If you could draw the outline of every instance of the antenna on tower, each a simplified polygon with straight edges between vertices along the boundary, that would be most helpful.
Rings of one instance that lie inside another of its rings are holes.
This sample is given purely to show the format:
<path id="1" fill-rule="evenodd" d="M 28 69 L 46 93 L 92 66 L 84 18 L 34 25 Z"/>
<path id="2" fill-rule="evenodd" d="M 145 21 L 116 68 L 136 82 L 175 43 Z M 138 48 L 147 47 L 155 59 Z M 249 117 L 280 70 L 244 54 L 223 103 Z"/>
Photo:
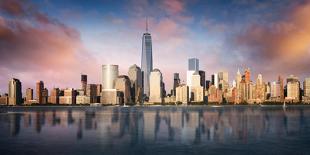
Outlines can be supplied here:
<path id="1" fill-rule="evenodd" d="M 146 32 L 148 32 L 148 17 L 146 17 Z"/>

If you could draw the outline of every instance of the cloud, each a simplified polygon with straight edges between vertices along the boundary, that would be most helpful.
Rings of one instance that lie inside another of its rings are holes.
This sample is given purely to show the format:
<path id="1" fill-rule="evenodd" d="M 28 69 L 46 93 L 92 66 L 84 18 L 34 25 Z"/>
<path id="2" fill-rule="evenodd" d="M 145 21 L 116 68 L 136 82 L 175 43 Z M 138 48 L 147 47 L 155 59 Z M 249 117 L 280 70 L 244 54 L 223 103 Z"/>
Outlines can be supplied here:
<path id="1" fill-rule="evenodd" d="M 235 37 L 234 40 L 235 45 L 239 48 L 239 54 L 243 55 L 249 63 L 256 63 L 256 65 L 262 72 L 273 73 L 278 72 L 286 75 L 291 73 L 299 75 L 302 75 L 310 72 L 310 35 L 310 22 L 309 18 L 310 12 L 310 1 L 306 1 L 306 2 L 295 5 L 289 10 L 283 10 L 283 17 L 276 21 L 271 22 L 267 25 L 255 24 L 250 25 L 246 30 Z"/>
<path id="2" fill-rule="evenodd" d="M 1 10 L 5 10 L 6 14 L 0 14 L 0 69 L 6 78 L 7 80 L 13 76 L 20 79 L 26 86 L 34 87 L 36 80 L 44 80 L 49 83 L 56 82 L 53 84 L 60 86 L 77 86 L 79 79 L 79 74 L 83 71 L 93 73 L 93 67 L 96 63 L 84 47 L 80 39 L 80 35 L 77 30 L 62 23 L 37 10 L 33 9 L 31 13 L 25 13 L 26 7 L 30 4 L 15 0 L 5 1 L 7 0 L 1 2 Z M 6 83 L 1 83 L 1 86 L 6 87 Z"/>

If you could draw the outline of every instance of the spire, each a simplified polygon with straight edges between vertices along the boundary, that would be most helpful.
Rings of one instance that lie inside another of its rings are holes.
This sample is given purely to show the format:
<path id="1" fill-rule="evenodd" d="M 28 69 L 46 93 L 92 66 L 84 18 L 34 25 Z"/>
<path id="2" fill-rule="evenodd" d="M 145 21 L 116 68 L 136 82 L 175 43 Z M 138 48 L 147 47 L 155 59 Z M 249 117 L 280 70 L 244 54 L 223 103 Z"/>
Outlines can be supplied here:
<path id="1" fill-rule="evenodd" d="M 146 32 L 148 32 L 148 18 L 146 16 Z"/>

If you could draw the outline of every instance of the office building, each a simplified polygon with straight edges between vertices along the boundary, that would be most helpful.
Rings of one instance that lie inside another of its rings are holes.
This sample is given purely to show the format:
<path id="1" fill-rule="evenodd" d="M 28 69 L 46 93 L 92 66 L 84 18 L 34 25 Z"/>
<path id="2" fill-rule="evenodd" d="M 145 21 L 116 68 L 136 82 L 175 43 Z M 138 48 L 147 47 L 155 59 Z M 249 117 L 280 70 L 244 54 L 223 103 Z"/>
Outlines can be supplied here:
<path id="1" fill-rule="evenodd" d="M 135 64 L 130 67 L 128 72 L 128 76 L 130 80 L 131 86 L 131 100 L 135 103 L 142 103 L 143 91 L 143 81 L 142 72 L 140 68 Z"/>
<path id="2" fill-rule="evenodd" d="M 77 94 L 76 90 L 75 90 L 72 88 L 68 88 L 64 90 L 64 96 L 60 96 L 59 99 L 59 104 L 76 104 L 76 95 L 77 97 L 76 93 Z"/>
<path id="3" fill-rule="evenodd" d="M 290 75 L 287 79 L 287 95 L 286 100 L 294 102 L 299 102 L 300 92 L 300 85 L 298 77 L 294 76 L 295 75 Z"/>
<path id="4" fill-rule="evenodd" d="M 151 72 L 150 77 L 150 93 L 149 102 L 152 103 L 162 103 L 163 101 L 163 97 L 162 92 L 163 94 L 162 82 L 163 84 L 162 79 L 162 74 L 159 69 L 155 69 Z"/>
<path id="5" fill-rule="evenodd" d="M 38 81 L 36 84 L 36 99 L 39 104 L 43 104 L 43 95 L 44 85 L 43 81 Z"/>
<path id="6" fill-rule="evenodd" d="M 112 65 L 108 64 L 110 65 L 102 65 L 102 88 L 103 90 L 108 89 L 114 89 L 115 87 L 115 80 L 118 76 L 119 74 L 118 65 Z"/>
<path id="7" fill-rule="evenodd" d="M 81 88 L 84 92 L 85 93 L 86 93 L 87 81 L 87 75 L 83 75 L 82 73 L 81 78 Z"/>
<path id="8" fill-rule="evenodd" d="M 22 103 L 22 86 L 20 80 L 14 78 L 10 80 L 8 86 L 9 90 L 8 97 L 9 100 L 8 105 L 21 105 Z"/>
<path id="9" fill-rule="evenodd" d="M 48 98 L 48 102 L 52 104 L 59 104 L 60 89 L 58 88 L 53 88 L 51 91 L 50 96 Z"/>
<path id="10" fill-rule="evenodd" d="M 177 88 L 176 86 L 176 102 L 180 102 L 184 104 L 187 104 L 189 102 L 189 98 L 188 93 L 189 95 L 189 90 L 188 86 L 184 84 L 180 84 Z"/>
<path id="11" fill-rule="evenodd" d="M 174 73 L 173 88 L 172 95 L 175 96 L 176 96 L 176 89 L 180 84 L 180 80 L 179 73 Z"/>
<path id="12" fill-rule="evenodd" d="M 200 86 L 202 86 L 205 90 L 206 88 L 206 82 L 205 71 L 200 70 L 199 72 L 200 78 Z"/>
<path id="13" fill-rule="evenodd" d="M 152 39 L 151 35 L 148 31 L 148 27 L 146 22 L 146 32 L 143 34 L 142 39 L 142 52 L 141 65 L 141 69 L 143 77 L 143 94 L 147 96 L 151 95 L 150 94 L 150 74 L 153 69 L 153 65 L 152 48 Z"/>
<path id="14" fill-rule="evenodd" d="M 131 86 L 129 77 L 124 75 L 122 75 L 118 77 L 115 81 L 115 89 L 120 93 L 121 101 L 120 99 L 120 104 L 128 104 L 132 103 L 131 99 L 130 86 Z"/>
<path id="15" fill-rule="evenodd" d="M 29 88 L 27 88 L 26 91 L 26 98 L 25 103 L 27 104 L 31 104 L 31 103 L 33 100 L 33 89 Z"/>

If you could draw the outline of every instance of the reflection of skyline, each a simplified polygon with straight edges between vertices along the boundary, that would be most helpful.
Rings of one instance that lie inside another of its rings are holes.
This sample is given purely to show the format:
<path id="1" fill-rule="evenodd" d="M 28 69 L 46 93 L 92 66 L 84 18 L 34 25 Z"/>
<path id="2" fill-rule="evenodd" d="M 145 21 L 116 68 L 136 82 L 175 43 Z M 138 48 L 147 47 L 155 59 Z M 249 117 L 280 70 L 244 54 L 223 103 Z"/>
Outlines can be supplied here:
<path id="1" fill-rule="evenodd" d="M 81 139 L 85 138 L 84 133 L 89 136 L 88 132 L 94 132 L 94 138 L 99 137 L 105 142 L 116 144 L 125 144 L 136 145 L 142 143 L 162 143 L 169 142 L 187 144 L 196 144 L 212 142 L 224 143 L 228 140 L 238 141 L 242 143 L 246 143 L 250 140 L 258 140 L 268 136 L 280 137 L 284 135 L 288 135 L 303 132 L 303 127 L 307 125 L 305 119 L 305 115 L 308 109 L 289 109 L 285 112 L 281 109 L 266 109 L 244 108 L 202 109 L 170 108 L 166 109 L 154 108 L 126 108 L 112 107 L 114 108 L 92 109 L 72 109 L 44 111 L 44 110 L 2 114 L 0 118 L 0 122 L 6 122 L 11 136 L 17 136 L 20 134 L 26 134 L 32 130 L 39 134 L 47 134 L 45 130 L 51 133 L 57 134 L 59 132 L 68 132 L 75 133 L 77 139 Z M 35 135 L 25 135 L 29 137 Z"/>

